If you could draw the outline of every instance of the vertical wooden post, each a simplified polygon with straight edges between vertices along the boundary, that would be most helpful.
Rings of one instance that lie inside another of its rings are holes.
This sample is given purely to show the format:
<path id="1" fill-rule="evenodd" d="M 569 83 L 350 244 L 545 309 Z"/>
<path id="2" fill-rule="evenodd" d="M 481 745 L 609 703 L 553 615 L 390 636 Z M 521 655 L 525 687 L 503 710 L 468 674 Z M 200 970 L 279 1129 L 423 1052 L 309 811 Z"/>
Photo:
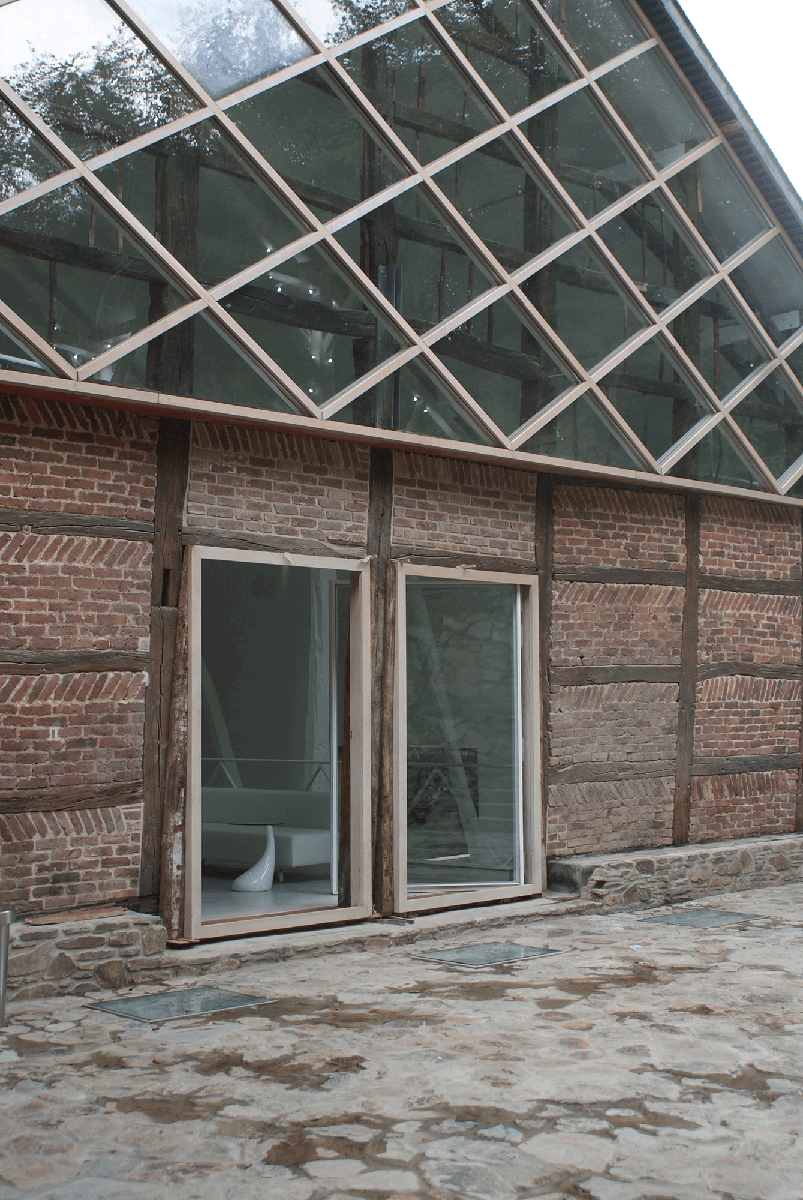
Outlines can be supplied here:
<path id="1" fill-rule="evenodd" d="M 535 527 L 535 554 L 539 585 L 539 659 L 541 794 L 542 806 L 542 877 L 546 887 L 546 852 L 548 812 L 549 720 L 550 715 L 549 670 L 551 639 L 552 600 L 554 556 L 554 476 L 542 474 L 537 477 Z"/>
<path id="2" fill-rule="evenodd" d="M 375 911 L 386 916 L 393 912 L 392 850 L 393 808 L 393 707 L 395 656 L 395 576 L 391 555 L 394 459 L 392 450 L 371 447 L 370 454 L 368 529 L 368 550 L 372 560 L 371 654 L 371 781 L 373 862 L 374 866 L 373 901 Z"/>
<path id="3" fill-rule="evenodd" d="M 162 820 L 169 741 L 169 727 L 175 663 L 179 595 L 181 590 L 183 552 L 181 542 L 181 530 L 189 466 L 191 422 L 162 417 L 159 423 L 157 447 L 157 475 L 154 522 L 155 528 L 152 564 L 150 661 L 148 687 L 146 692 L 143 770 L 144 796 L 140 889 L 141 906 L 154 912 L 158 906 L 162 852 Z"/>
<path id="4" fill-rule="evenodd" d="M 800 742 L 801 764 L 799 771 L 798 788 L 797 792 L 795 816 L 794 832 L 803 832 L 803 706 L 801 712 Z M 803 511 L 800 515 L 801 523 L 801 533 L 803 536 Z M 803 559 L 803 542 L 801 548 L 801 556 Z"/>
<path id="5" fill-rule="evenodd" d="M 184 938 L 185 822 L 187 779 L 188 725 L 188 573 L 186 560 L 182 569 L 176 613 L 176 625 L 172 674 L 170 680 L 169 716 L 165 740 L 165 762 L 161 798 L 161 811 L 159 912 L 171 939 Z"/>
<path id="6" fill-rule="evenodd" d="M 694 735 L 698 644 L 700 525 L 700 497 L 695 495 L 687 495 L 685 501 L 685 520 L 687 561 L 686 584 L 682 625 L 681 665 L 678 714 L 676 783 L 673 816 L 673 845 L 683 845 L 689 843 L 691 788 Z"/>

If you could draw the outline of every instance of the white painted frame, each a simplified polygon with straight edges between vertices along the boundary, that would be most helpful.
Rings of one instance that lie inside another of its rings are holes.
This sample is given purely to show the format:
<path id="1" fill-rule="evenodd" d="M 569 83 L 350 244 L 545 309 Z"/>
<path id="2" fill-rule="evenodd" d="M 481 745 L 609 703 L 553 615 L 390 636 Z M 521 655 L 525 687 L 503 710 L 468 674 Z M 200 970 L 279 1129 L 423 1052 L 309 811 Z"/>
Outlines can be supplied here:
<path id="1" fill-rule="evenodd" d="M 368 918 L 372 913 L 370 771 L 370 563 L 350 558 L 315 556 L 194 546 L 189 550 L 188 660 L 188 771 L 185 828 L 185 937 L 195 940 L 337 923 Z M 202 921 L 201 891 L 201 564 L 206 560 L 252 563 L 347 571 L 356 585 L 350 592 L 350 675 L 351 905 L 300 910 L 209 922 Z"/>
<path id="2" fill-rule="evenodd" d="M 540 895 L 544 885 L 540 743 L 538 580 L 536 575 L 481 570 L 460 567 L 448 568 L 422 566 L 402 561 L 397 566 L 396 676 L 394 691 L 393 883 L 395 912 L 406 913 Z M 519 706 L 521 801 L 520 853 L 523 874 L 521 883 L 454 886 L 447 889 L 441 885 L 426 893 L 409 894 L 407 882 L 407 723 L 406 588 L 408 578 L 442 579 L 452 582 L 514 585 L 518 590 L 518 609 L 520 616 L 520 702 Z"/>

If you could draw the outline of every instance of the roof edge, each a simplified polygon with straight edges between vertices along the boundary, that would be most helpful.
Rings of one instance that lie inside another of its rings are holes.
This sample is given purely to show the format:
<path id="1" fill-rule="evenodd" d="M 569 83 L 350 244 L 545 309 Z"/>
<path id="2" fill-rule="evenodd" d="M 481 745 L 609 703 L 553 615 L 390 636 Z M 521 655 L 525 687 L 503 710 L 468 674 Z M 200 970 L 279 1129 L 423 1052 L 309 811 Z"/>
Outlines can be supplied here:
<path id="1" fill-rule="evenodd" d="M 803 201 L 732 87 L 676 0 L 636 0 L 637 5 L 654 28 L 691 86 L 708 111 L 803 259 Z"/>

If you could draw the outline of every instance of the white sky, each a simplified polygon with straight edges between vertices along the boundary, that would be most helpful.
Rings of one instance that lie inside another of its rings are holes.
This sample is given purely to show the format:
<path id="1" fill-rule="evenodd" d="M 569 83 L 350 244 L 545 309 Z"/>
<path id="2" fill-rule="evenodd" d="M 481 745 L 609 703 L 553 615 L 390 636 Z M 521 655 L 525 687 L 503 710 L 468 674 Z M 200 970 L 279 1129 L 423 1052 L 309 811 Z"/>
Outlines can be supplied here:
<path id="1" fill-rule="evenodd" d="M 800 49 L 803 32 L 803 0 L 679 0 L 681 6 L 799 193 L 803 196 L 803 139 L 800 133 Z"/>

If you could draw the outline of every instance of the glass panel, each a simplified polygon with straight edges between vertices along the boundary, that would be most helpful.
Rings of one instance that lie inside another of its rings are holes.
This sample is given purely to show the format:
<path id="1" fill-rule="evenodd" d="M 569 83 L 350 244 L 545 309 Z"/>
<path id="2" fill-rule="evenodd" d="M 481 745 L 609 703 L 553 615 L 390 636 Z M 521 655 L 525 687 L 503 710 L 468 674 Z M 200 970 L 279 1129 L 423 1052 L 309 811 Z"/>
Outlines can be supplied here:
<path id="1" fill-rule="evenodd" d="M 689 247 L 660 199 L 654 194 L 639 202 L 600 229 L 600 236 L 655 309 L 660 312 L 710 273 Z"/>
<path id="2" fill-rule="evenodd" d="M 434 345 L 434 349 L 447 367 L 502 430 L 508 435 L 532 417 L 574 382 L 558 365 L 521 321 L 509 303 L 503 298 L 487 308 Z"/>
<path id="3" fill-rule="evenodd" d="M 252 408 L 283 412 L 296 412 L 223 336 L 212 324 L 199 315 L 102 369 L 92 377 L 95 382 L 113 382 L 116 386 L 151 389 L 155 387 L 170 393 Z M 174 363 L 181 362 L 181 371 L 175 371 Z"/>
<path id="4" fill-rule="evenodd" d="M 134 0 L 132 5 L 145 24 L 214 98 L 218 98 L 308 56 L 312 50 L 271 0 Z"/>
<path id="5" fill-rule="evenodd" d="M 582 242 L 527 280 L 521 288 L 584 367 L 588 369 L 609 355 L 619 345 L 641 329 L 645 322 L 619 293 L 606 269 L 588 242 Z"/>
<path id="6" fill-rule="evenodd" d="M 601 78 L 599 84 L 608 99 L 619 113 L 656 167 L 663 169 L 698 145 L 712 137 L 714 132 L 697 112 L 657 50 L 653 49 Z"/>
<path id="7" fill-rule="evenodd" d="M 499 139 L 434 176 L 434 180 L 506 269 L 513 271 L 571 232 L 574 228 L 557 209 L 544 191 L 524 168 L 504 139 Z"/>
<path id="8" fill-rule="evenodd" d="M 407 578 L 407 810 L 408 886 L 420 891 L 432 886 L 519 882 L 521 800 L 519 762 L 519 625 L 517 589 L 514 585 L 465 583 Z"/>
<path id="9" fill-rule="evenodd" d="M 730 277 L 755 313 L 774 342 L 779 345 L 800 328 L 803 305 L 803 273 L 778 236 L 732 272 Z"/>
<path id="10" fill-rule="evenodd" d="M 263 258 L 300 235 L 300 231 L 234 155 L 228 141 L 211 120 L 133 154 L 98 171 L 99 178 L 186 268 L 209 287 Z"/>
<path id="11" fill-rule="evenodd" d="M 325 220 L 397 181 L 406 174 L 387 157 L 335 93 L 324 70 L 314 69 L 228 110 L 228 114 L 257 148 L 305 201 Z"/>
<path id="12" fill-rule="evenodd" d="M 766 491 L 765 486 L 757 477 L 725 435 L 720 423 L 671 468 L 669 475 L 748 489 Z"/>
<path id="13" fill-rule="evenodd" d="M 77 367 L 184 303 L 185 299 L 79 183 L 68 185 L 0 217 L 0 295 L 25 321 Z"/>
<path id="14" fill-rule="evenodd" d="M 575 71 L 569 66 L 540 22 L 518 0 L 483 0 L 479 5 L 466 0 L 459 1 L 437 11 L 436 16 L 444 25 L 483 80 L 510 113 L 515 113 L 577 78 Z"/>
<path id="15" fill-rule="evenodd" d="M 669 179 L 668 186 L 684 208 L 689 217 L 718 259 L 724 261 L 768 228 L 770 224 L 738 174 L 724 149 L 719 146 L 703 158 L 691 164 Z"/>
<path id="16" fill-rule="evenodd" d="M 222 302 L 246 331 L 282 368 L 315 403 L 322 403 L 397 351 L 400 344 L 365 306 L 361 299 L 318 250 L 309 249 L 228 296 Z"/>
<path id="17" fill-rule="evenodd" d="M 590 70 L 644 40 L 646 35 L 621 0 L 596 0 L 590 7 L 587 0 L 542 0 L 543 5 L 552 19 L 560 28 Z"/>
<path id="18" fill-rule="evenodd" d="M 0 370 L 24 372 L 53 375 L 53 371 L 34 356 L 27 346 L 11 337 L 4 329 L 0 328 Z"/>
<path id="19" fill-rule="evenodd" d="M 800 346 L 787 356 L 785 360 L 799 380 L 803 383 L 803 346 Z"/>
<path id="20" fill-rule="evenodd" d="M 64 164 L 55 158 L 27 125 L 23 123 L 7 105 L 0 104 L 0 191 L 0 201 L 5 200 L 52 177 L 65 169 Z"/>
<path id="21" fill-rule="evenodd" d="M 791 389 L 782 380 L 777 372 L 766 379 L 730 413 L 777 479 L 803 454 L 803 405 L 793 394 Z"/>
<path id="22" fill-rule="evenodd" d="M 644 182 L 644 177 L 621 145 L 609 130 L 587 92 L 581 91 L 570 96 L 524 123 L 521 129 L 546 164 L 568 192 L 586 217 L 591 218 Z"/>
<path id="23" fill-rule="evenodd" d="M 427 330 L 488 289 L 489 282 L 464 251 L 437 212 L 427 201 L 421 188 L 409 190 L 336 235 L 338 241 L 381 291 L 419 332 Z"/>
<path id="24" fill-rule="evenodd" d="M 582 396 L 518 448 L 523 452 L 570 460 L 581 461 L 630 470 L 644 470 L 641 466 L 634 460 L 585 396 Z"/>
<path id="25" fill-rule="evenodd" d="M 710 411 L 691 391 L 661 342 L 655 338 L 643 345 L 620 366 L 602 380 L 600 386 L 616 409 L 654 456 L 658 459 Z"/>
<path id="26" fill-rule="evenodd" d="M 416 21 L 344 56 L 342 62 L 354 80 L 410 150 L 421 162 L 428 162 L 448 152 L 491 126 L 491 119 L 471 96 L 462 80 L 438 46 L 426 33 L 422 24 Z"/>
<path id="27" fill-rule="evenodd" d="M 156 57 L 101 0 L 71 0 L 67 5 L 58 0 L 17 0 L 0 8 L 0 72 L 79 157 L 88 158 L 193 110 L 198 105 Z"/>
<path id="28" fill-rule="evenodd" d="M 293 0 L 293 5 L 305 22 L 325 44 L 332 45 L 341 43 L 379 25 L 408 10 L 412 6 L 405 0 L 337 0 Z"/>
<path id="29" fill-rule="evenodd" d="M 485 445 L 490 444 L 489 439 L 475 427 L 472 421 L 455 403 L 414 361 L 405 366 L 332 416 L 334 421 L 373 427 L 390 428 L 427 437 L 445 438 L 450 440 Z"/>
<path id="30" fill-rule="evenodd" d="M 348 904 L 348 862 L 339 881 L 336 861 L 338 844 L 349 829 L 339 830 L 334 804 L 339 775 L 344 768 L 343 746 L 349 739 L 345 679 L 349 587 L 347 573 L 299 567 L 203 560 L 201 575 L 201 804 L 202 920 L 207 921 L 270 915 L 276 912 L 337 906 L 339 889 Z"/>
<path id="31" fill-rule="evenodd" d="M 757 367 L 766 361 L 766 357 L 752 341 L 730 307 L 726 295 L 720 287 L 708 292 L 669 324 L 674 336 L 720 399 L 725 397 Z"/>

